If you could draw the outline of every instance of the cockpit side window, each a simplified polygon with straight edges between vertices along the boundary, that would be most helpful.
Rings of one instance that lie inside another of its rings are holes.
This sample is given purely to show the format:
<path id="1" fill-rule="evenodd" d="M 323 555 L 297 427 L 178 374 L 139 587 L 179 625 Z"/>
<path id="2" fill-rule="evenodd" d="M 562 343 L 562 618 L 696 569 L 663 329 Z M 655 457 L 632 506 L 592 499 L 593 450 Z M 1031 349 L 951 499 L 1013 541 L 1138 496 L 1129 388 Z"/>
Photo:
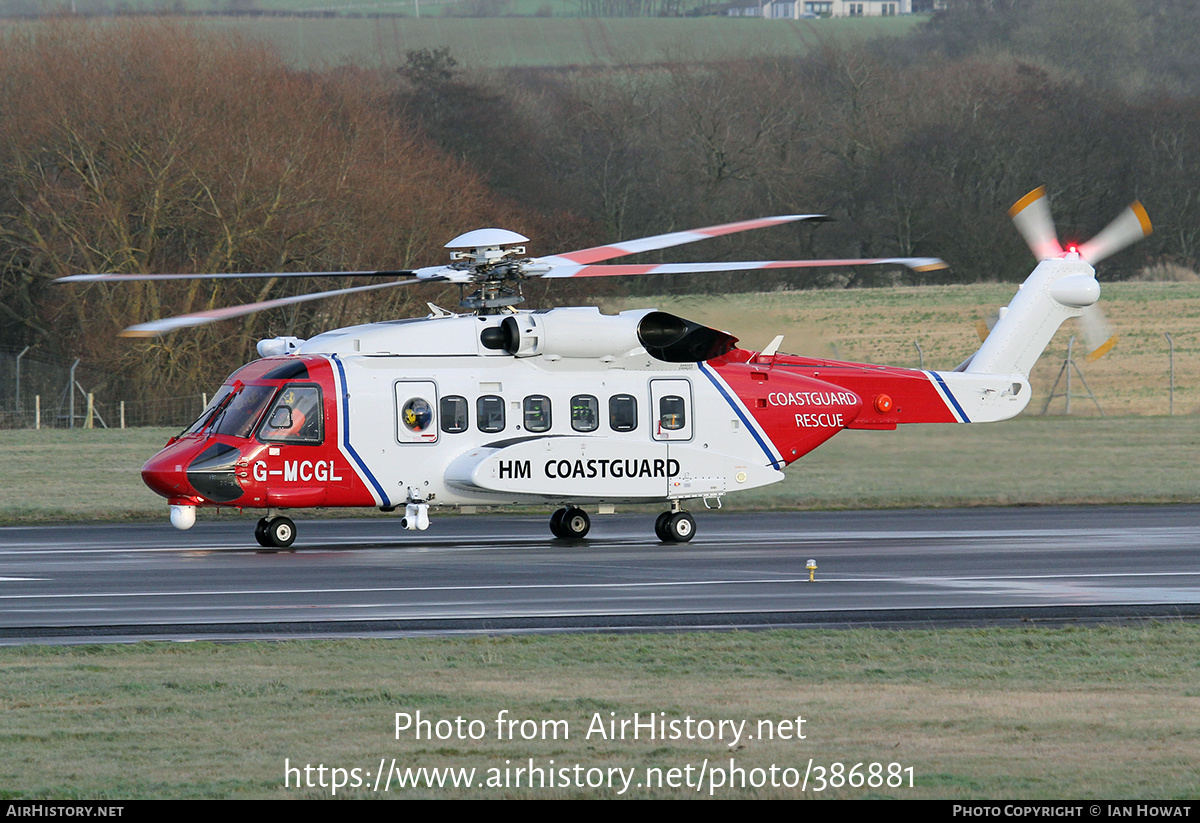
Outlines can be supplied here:
<path id="1" fill-rule="evenodd" d="M 319 387 L 311 385 L 286 385 L 280 392 L 258 431 L 258 436 L 262 441 L 307 444 L 320 444 L 323 440 L 323 409 Z"/>

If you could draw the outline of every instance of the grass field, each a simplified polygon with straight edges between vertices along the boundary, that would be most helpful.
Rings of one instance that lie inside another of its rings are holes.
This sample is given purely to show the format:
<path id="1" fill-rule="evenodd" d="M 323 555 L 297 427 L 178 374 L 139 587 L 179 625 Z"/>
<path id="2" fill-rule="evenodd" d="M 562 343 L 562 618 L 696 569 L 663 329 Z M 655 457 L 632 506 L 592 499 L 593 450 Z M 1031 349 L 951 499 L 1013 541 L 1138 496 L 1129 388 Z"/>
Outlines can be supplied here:
<path id="1" fill-rule="evenodd" d="M 1183 799 L 1200 797 L 1195 744 L 1200 735 L 1200 626 L 1181 623 L 1122 628 L 908 631 L 816 631 L 217 644 L 0 648 L 0 798 L 113 799 L 148 797 L 329 797 L 330 789 L 284 787 L 284 764 L 361 769 L 370 787 L 382 758 L 402 768 L 475 768 L 480 781 L 519 767 L 635 770 L 628 797 L 707 797 L 711 787 L 637 788 L 649 770 L 686 770 L 744 768 L 748 780 L 765 779 L 774 765 L 779 778 L 799 782 L 811 757 L 814 765 L 873 763 L 911 768 L 912 786 L 881 786 L 784 788 L 712 788 L 715 797 L 1092 799 L 1097 798 Z M 745 720 L 754 741 L 609 739 L 587 734 L 595 720 L 632 719 L 634 712 L 667 720 Z M 392 797 L 590 798 L 619 796 L 619 789 L 504 787 L 391 790 Z M 396 732 L 395 714 L 419 712 L 424 720 L 475 721 L 479 739 L 415 739 L 412 731 Z M 510 719 L 535 721 L 530 739 L 498 739 L 496 719 L 506 709 Z M 761 721 L 791 721 L 788 740 L 760 739 Z M 342 788 L 337 797 L 379 797 L 367 788 Z M 542 721 L 563 721 L 555 741 Z"/>
<path id="2" fill-rule="evenodd" d="M 802 54 L 819 43 L 905 34 L 917 22 L 916 18 L 798 21 L 729 20 L 717 18 L 652 19 L 642 18 L 405 18 L 355 19 L 203 17 L 187 19 L 190 25 L 221 31 L 230 31 L 274 45 L 293 66 L 312 67 L 346 64 L 390 67 L 402 64 L 408 50 L 447 48 L 464 67 L 481 69 L 523 67 L 610 67 L 651 65 L 668 61 L 705 62 L 744 57 Z M 37 22 L 0 20 L 0 30 L 37 26 Z"/>

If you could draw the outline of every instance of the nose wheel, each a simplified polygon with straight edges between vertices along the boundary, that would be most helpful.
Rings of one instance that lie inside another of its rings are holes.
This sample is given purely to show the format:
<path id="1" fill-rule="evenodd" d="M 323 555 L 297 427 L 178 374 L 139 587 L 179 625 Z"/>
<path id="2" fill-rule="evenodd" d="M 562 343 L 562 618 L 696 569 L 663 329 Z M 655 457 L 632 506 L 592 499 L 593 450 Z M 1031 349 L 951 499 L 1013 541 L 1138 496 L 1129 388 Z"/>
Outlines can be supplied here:
<path id="1" fill-rule="evenodd" d="M 550 520 L 550 528 L 553 535 L 557 538 L 567 540 L 576 540 L 584 538 L 590 529 L 590 518 L 584 510 L 576 507 L 564 507 L 555 511 Z"/>
<path id="2" fill-rule="evenodd" d="M 683 511 L 667 511 L 659 515 L 655 523 L 655 533 L 659 540 L 665 543 L 680 543 L 689 541 L 695 536 L 696 526 L 693 516 Z"/>
<path id="3" fill-rule="evenodd" d="M 296 528 L 294 522 L 285 516 L 277 516 L 272 518 L 262 518 L 257 523 L 254 534 L 256 541 L 264 548 L 287 549 L 294 543 L 296 536 Z"/>

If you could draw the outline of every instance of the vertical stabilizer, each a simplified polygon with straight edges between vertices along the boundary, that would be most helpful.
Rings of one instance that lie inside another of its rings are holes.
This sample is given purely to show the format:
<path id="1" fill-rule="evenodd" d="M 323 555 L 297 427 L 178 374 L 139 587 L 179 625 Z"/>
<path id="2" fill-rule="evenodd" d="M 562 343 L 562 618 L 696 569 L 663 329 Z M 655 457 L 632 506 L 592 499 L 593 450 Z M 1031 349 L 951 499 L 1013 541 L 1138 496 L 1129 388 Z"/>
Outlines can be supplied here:
<path id="1" fill-rule="evenodd" d="M 1100 287 L 1092 267 L 1080 259 L 1078 254 L 1068 253 L 1062 258 L 1043 260 L 1025 281 L 966 368 L 968 373 L 1019 374 L 1026 377 L 1062 323 L 1069 318 L 1079 316 L 1099 299 Z"/>
<path id="2" fill-rule="evenodd" d="M 1039 187 L 1018 201 L 1010 210 L 1011 217 L 1039 263 L 1023 284 L 977 352 L 956 371 L 989 374 L 1018 374 L 1026 378 L 1059 327 L 1068 318 L 1086 315 L 1088 336 L 1097 337 L 1107 326 L 1095 305 L 1101 293 L 1093 265 L 1152 232 L 1148 216 L 1140 203 L 1135 202 L 1094 238 L 1081 246 L 1063 250 L 1058 240 L 1051 218 L 1045 190 Z M 1091 341 L 1093 359 L 1111 348 L 1116 339 L 1108 333 L 1102 333 L 1102 338 Z"/>

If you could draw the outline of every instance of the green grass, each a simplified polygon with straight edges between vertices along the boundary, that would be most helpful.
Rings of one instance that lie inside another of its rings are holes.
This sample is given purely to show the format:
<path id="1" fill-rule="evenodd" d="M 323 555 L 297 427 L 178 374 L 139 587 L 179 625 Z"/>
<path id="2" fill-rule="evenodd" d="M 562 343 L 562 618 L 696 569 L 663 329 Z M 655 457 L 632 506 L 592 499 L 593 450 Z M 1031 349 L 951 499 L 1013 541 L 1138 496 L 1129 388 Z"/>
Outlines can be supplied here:
<path id="1" fill-rule="evenodd" d="M 478 69 L 526 67 L 614 67 L 651 65 L 670 61 L 707 62 L 755 56 L 800 55 L 821 42 L 860 40 L 906 33 L 916 22 L 915 18 L 800 21 L 729 20 L 717 18 L 660 19 L 656 18 L 502 18 L 342 19 L 205 17 L 190 19 L 195 26 L 233 32 L 274 45 L 288 63 L 306 68 L 345 64 L 391 67 L 402 64 L 408 50 L 447 48 L 464 67 Z M 39 25 L 25 21 L 0 21 L 0 28 Z"/>
<path id="2" fill-rule="evenodd" d="M 785 482 L 728 498 L 734 508 L 868 508 L 1040 504 L 1200 502 L 1194 467 L 1200 454 L 1200 416 L 1191 416 L 1099 418 L 1027 417 L 989 425 L 927 425 L 903 427 L 894 432 L 845 431 L 788 469 Z"/>
<path id="3" fill-rule="evenodd" d="M 1128 628 L 889 631 L 876 630 L 289 642 L 284 644 L 215 644 L 0 648 L 0 785 L 6 798 L 326 797 L 329 790 L 284 788 L 284 762 L 376 770 L 381 756 L 403 767 L 473 767 L 480 771 L 517 764 L 626 768 L 727 766 L 731 757 L 746 770 L 843 763 L 897 763 L 913 769 L 913 788 L 830 788 L 809 798 L 1197 798 L 1195 742 L 1200 732 L 1200 626 L 1179 623 Z M 593 719 L 631 718 L 634 712 L 698 719 L 777 722 L 803 716 L 805 740 L 744 740 L 734 749 L 719 741 L 585 738 Z M 415 740 L 411 732 L 395 733 L 395 713 L 417 713 L 427 720 L 482 720 L 483 739 Z M 612 789 L 501 789 L 392 791 L 403 797 L 612 797 Z M 498 740 L 494 721 L 503 709 L 514 719 L 566 720 L 569 739 Z M 716 789 L 718 797 L 795 797 L 798 789 Z M 694 789 L 635 789 L 626 796 L 688 797 Z M 338 796 L 369 797 L 373 793 L 359 788 Z"/>

